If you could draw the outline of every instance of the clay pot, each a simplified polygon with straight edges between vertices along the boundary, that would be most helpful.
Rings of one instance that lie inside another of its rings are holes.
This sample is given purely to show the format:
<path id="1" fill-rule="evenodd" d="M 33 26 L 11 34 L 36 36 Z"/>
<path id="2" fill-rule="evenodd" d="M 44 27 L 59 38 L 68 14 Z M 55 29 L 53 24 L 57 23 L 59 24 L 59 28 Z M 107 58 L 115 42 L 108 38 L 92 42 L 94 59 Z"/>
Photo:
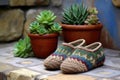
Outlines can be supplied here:
<path id="1" fill-rule="evenodd" d="M 63 33 L 63 37 L 65 42 L 69 42 L 79 39 L 85 39 L 86 40 L 86 44 L 89 44 L 95 42 L 100 41 L 100 37 L 102 26 L 102 24 L 92 25 L 74 25 L 60 24 L 62 25 Z"/>
<path id="2" fill-rule="evenodd" d="M 36 34 L 28 34 L 29 38 L 30 36 L 32 48 L 35 56 L 39 58 L 43 58 L 43 59 L 47 57 L 56 50 L 58 41 L 58 34 L 56 33 L 51 34 L 40 35 Z"/>

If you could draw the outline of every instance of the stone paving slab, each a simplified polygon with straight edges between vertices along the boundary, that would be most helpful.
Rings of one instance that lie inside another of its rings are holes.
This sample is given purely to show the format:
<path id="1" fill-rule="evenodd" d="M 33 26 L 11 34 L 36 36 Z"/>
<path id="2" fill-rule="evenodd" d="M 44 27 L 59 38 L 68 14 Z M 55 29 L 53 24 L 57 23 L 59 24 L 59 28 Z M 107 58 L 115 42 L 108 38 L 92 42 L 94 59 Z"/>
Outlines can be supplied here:
<path id="1" fill-rule="evenodd" d="M 31 59 L 27 59 L 17 58 L 13 58 L 11 62 L 6 62 L 14 66 L 19 67 L 27 67 L 34 66 L 41 65 L 42 61 L 43 60 L 35 59 L 36 58 Z"/>
<path id="2" fill-rule="evenodd" d="M 117 58 L 111 57 L 106 57 L 106 60 L 104 64 L 108 66 L 114 67 L 120 69 L 120 57 L 115 57 Z"/>
<path id="3" fill-rule="evenodd" d="M 6 72 L 7 71 L 16 69 L 16 67 L 14 67 L 11 65 L 6 64 L 2 63 L 0 63 L 0 72 Z"/>
<path id="4" fill-rule="evenodd" d="M 54 71 L 46 70 L 45 67 L 43 65 L 42 63 L 41 65 L 30 67 L 27 68 L 35 71 L 38 71 L 42 73 L 42 77 L 44 75 L 45 76 L 58 74 L 62 71 L 58 70 Z"/>
<path id="5" fill-rule="evenodd" d="M 105 48 L 104 52 L 106 56 L 113 57 L 119 57 L 120 59 L 120 51 L 116 50 L 109 49 Z"/>
<path id="6" fill-rule="evenodd" d="M 8 80 L 34 80 L 37 75 L 40 75 L 40 73 L 27 69 L 21 68 L 21 69 L 10 71 L 8 75 L 9 75 Z"/>
<path id="7" fill-rule="evenodd" d="M 7 80 L 7 77 L 10 71 L 18 69 L 18 68 L 8 64 L 2 63 L 0 61 L 0 80 Z"/>
<path id="8" fill-rule="evenodd" d="M 106 78 L 110 78 L 118 76 L 120 76 L 120 71 L 116 70 L 114 70 L 110 68 L 98 67 L 100 68 L 97 68 L 88 72 L 84 73 L 85 74 L 92 76 L 101 77 Z"/>
<path id="9" fill-rule="evenodd" d="M 68 75 L 62 74 L 58 74 L 56 75 L 49 76 L 40 80 L 43 80 L 95 80 L 97 79 L 91 76 L 83 75 Z M 41 79 L 39 78 L 38 80 L 39 80 Z"/>

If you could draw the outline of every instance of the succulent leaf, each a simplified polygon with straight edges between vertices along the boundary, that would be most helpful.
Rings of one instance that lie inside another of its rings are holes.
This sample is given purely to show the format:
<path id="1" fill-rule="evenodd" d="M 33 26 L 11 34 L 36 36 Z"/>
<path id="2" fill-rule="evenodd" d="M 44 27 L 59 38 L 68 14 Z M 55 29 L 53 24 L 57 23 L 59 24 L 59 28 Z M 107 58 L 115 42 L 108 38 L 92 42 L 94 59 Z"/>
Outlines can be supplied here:
<path id="1" fill-rule="evenodd" d="M 39 13 L 41 14 L 37 15 L 36 20 L 41 24 L 45 24 L 50 25 L 52 24 L 48 24 L 54 21 L 56 17 L 52 11 L 48 10 L 45 10 L 41 12 Z"/>
<path id="2" fill-rule="evenodd" d="M 62 13 L 63 16 L 62 23 L 66 24 L 70 24 L 77 25 L 84 24 L 84 22 L 89 14 L 88 10 L 87 12 L 87 6 L 86 8 L 83 4 L 77 5 L 79 4 L 75 4 L 71 5 L 71 7 L 67 9 L 65 9 L 63 15 Z"/>

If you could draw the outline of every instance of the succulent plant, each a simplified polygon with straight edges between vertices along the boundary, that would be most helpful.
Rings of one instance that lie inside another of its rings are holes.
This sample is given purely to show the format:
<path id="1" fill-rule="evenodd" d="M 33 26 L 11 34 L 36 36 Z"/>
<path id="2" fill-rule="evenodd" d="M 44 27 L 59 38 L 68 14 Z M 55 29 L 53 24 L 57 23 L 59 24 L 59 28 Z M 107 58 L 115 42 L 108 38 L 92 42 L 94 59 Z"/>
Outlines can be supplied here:
<path id="1" fill-rule="evenodd" d="M 14 51 L 13 52 L 15 57 L 27 58 L 28 57 L 34 56 L 32 52 L 32 49 L 29 37 L 28 36 L 23 39 L 20 39 L 15 45 Z"/>
<path id="2" fill-rule="evenodd" d="M 84 3 L 79 4 L 81 5 L 75 4 L 71 5 L 71 7 L 64 10 L 63 15 L 62 23 L 65 24 L 79 25 L 84 24 L 84 22 L 87 18 L 89 14 L 88 9 L 87 7 L 82 4 Z"/>
<path id="3" fill-rule="evenodd" d="M 93 7 L 94 8 L 89 8 L 88 11 L 91 15 L 92 14 L 97 15 L 98 13 L 98 12 L 97 8 Z"/>
<path id="4" fill-rule="evenodd" d="M 85 21 L 85 24 L 89 24 L 94 25 L 100 23 L 100 22 L 97 16 L 98 12 L 96 8 L 90 8 L 88 9 L 89 15 Z"/>
<path id="5" fill-rule="evenodd" d="M 57 32 L 62 30 L 61 27 L 58 23 L 54 23 L 51 27 L 51 29 L 48 29 L 52 32 Z"/>
<path id="6" fill-rule="evenodd" d="M 40 24 L 36 21 L 35 21 L 31 23 L 30 26 L 30 33 L 37 34 L 41 34 L 41 35 L 49 33 L 48 32 L 45 28 L 45 26 Z"/>
<path id="7" fill-rule="evenodd" d="M 56 17 L 52 11 L 48 10 L 45 10 L 41 12 L 36 16 L 36 20 L 34 21 L 30 24 L 30 28 L 28 29 L 30 29 L 30 33 L 43 35 L 46 34 L 58 32 L 62 30 L 61 26 L 57 23 L 55 23 L 55 19 Z"/>
<path id="8" fill-rule="evenodd" d="M 40 11 L 39 15 L 37 15 L 36 19 L 40 24 L 51 25 L 52 25 L 56 17 L 52 11 L 48 10 L 45 10 L 41 12 Z"/>

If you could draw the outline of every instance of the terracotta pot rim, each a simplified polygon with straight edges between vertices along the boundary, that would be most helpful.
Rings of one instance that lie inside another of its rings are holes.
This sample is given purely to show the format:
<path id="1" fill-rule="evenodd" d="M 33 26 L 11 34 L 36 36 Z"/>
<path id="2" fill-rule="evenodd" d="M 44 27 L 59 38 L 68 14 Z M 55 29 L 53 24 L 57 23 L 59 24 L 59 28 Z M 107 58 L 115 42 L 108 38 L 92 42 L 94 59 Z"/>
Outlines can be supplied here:
<path id="1" fill-rule="evenodd" d="M 42 35 L 36 34 L 28 33 L 28 36 L 33 37 L 45 38 L 56 37 L 60 34 L 58 33 L 53 33 Z"/>
<path id="2" fill-rule="evenodd" d="M 73 25 L 65 24 L 61 24 L 61 25 L 63 29 L 67 29 L 80 30 L 89 30 L 98 29 L 102 29 L 103 25 L 100 23 L 101 24 L 91 25 L 85 25 L 87 24 L 83 25 Z"/>

